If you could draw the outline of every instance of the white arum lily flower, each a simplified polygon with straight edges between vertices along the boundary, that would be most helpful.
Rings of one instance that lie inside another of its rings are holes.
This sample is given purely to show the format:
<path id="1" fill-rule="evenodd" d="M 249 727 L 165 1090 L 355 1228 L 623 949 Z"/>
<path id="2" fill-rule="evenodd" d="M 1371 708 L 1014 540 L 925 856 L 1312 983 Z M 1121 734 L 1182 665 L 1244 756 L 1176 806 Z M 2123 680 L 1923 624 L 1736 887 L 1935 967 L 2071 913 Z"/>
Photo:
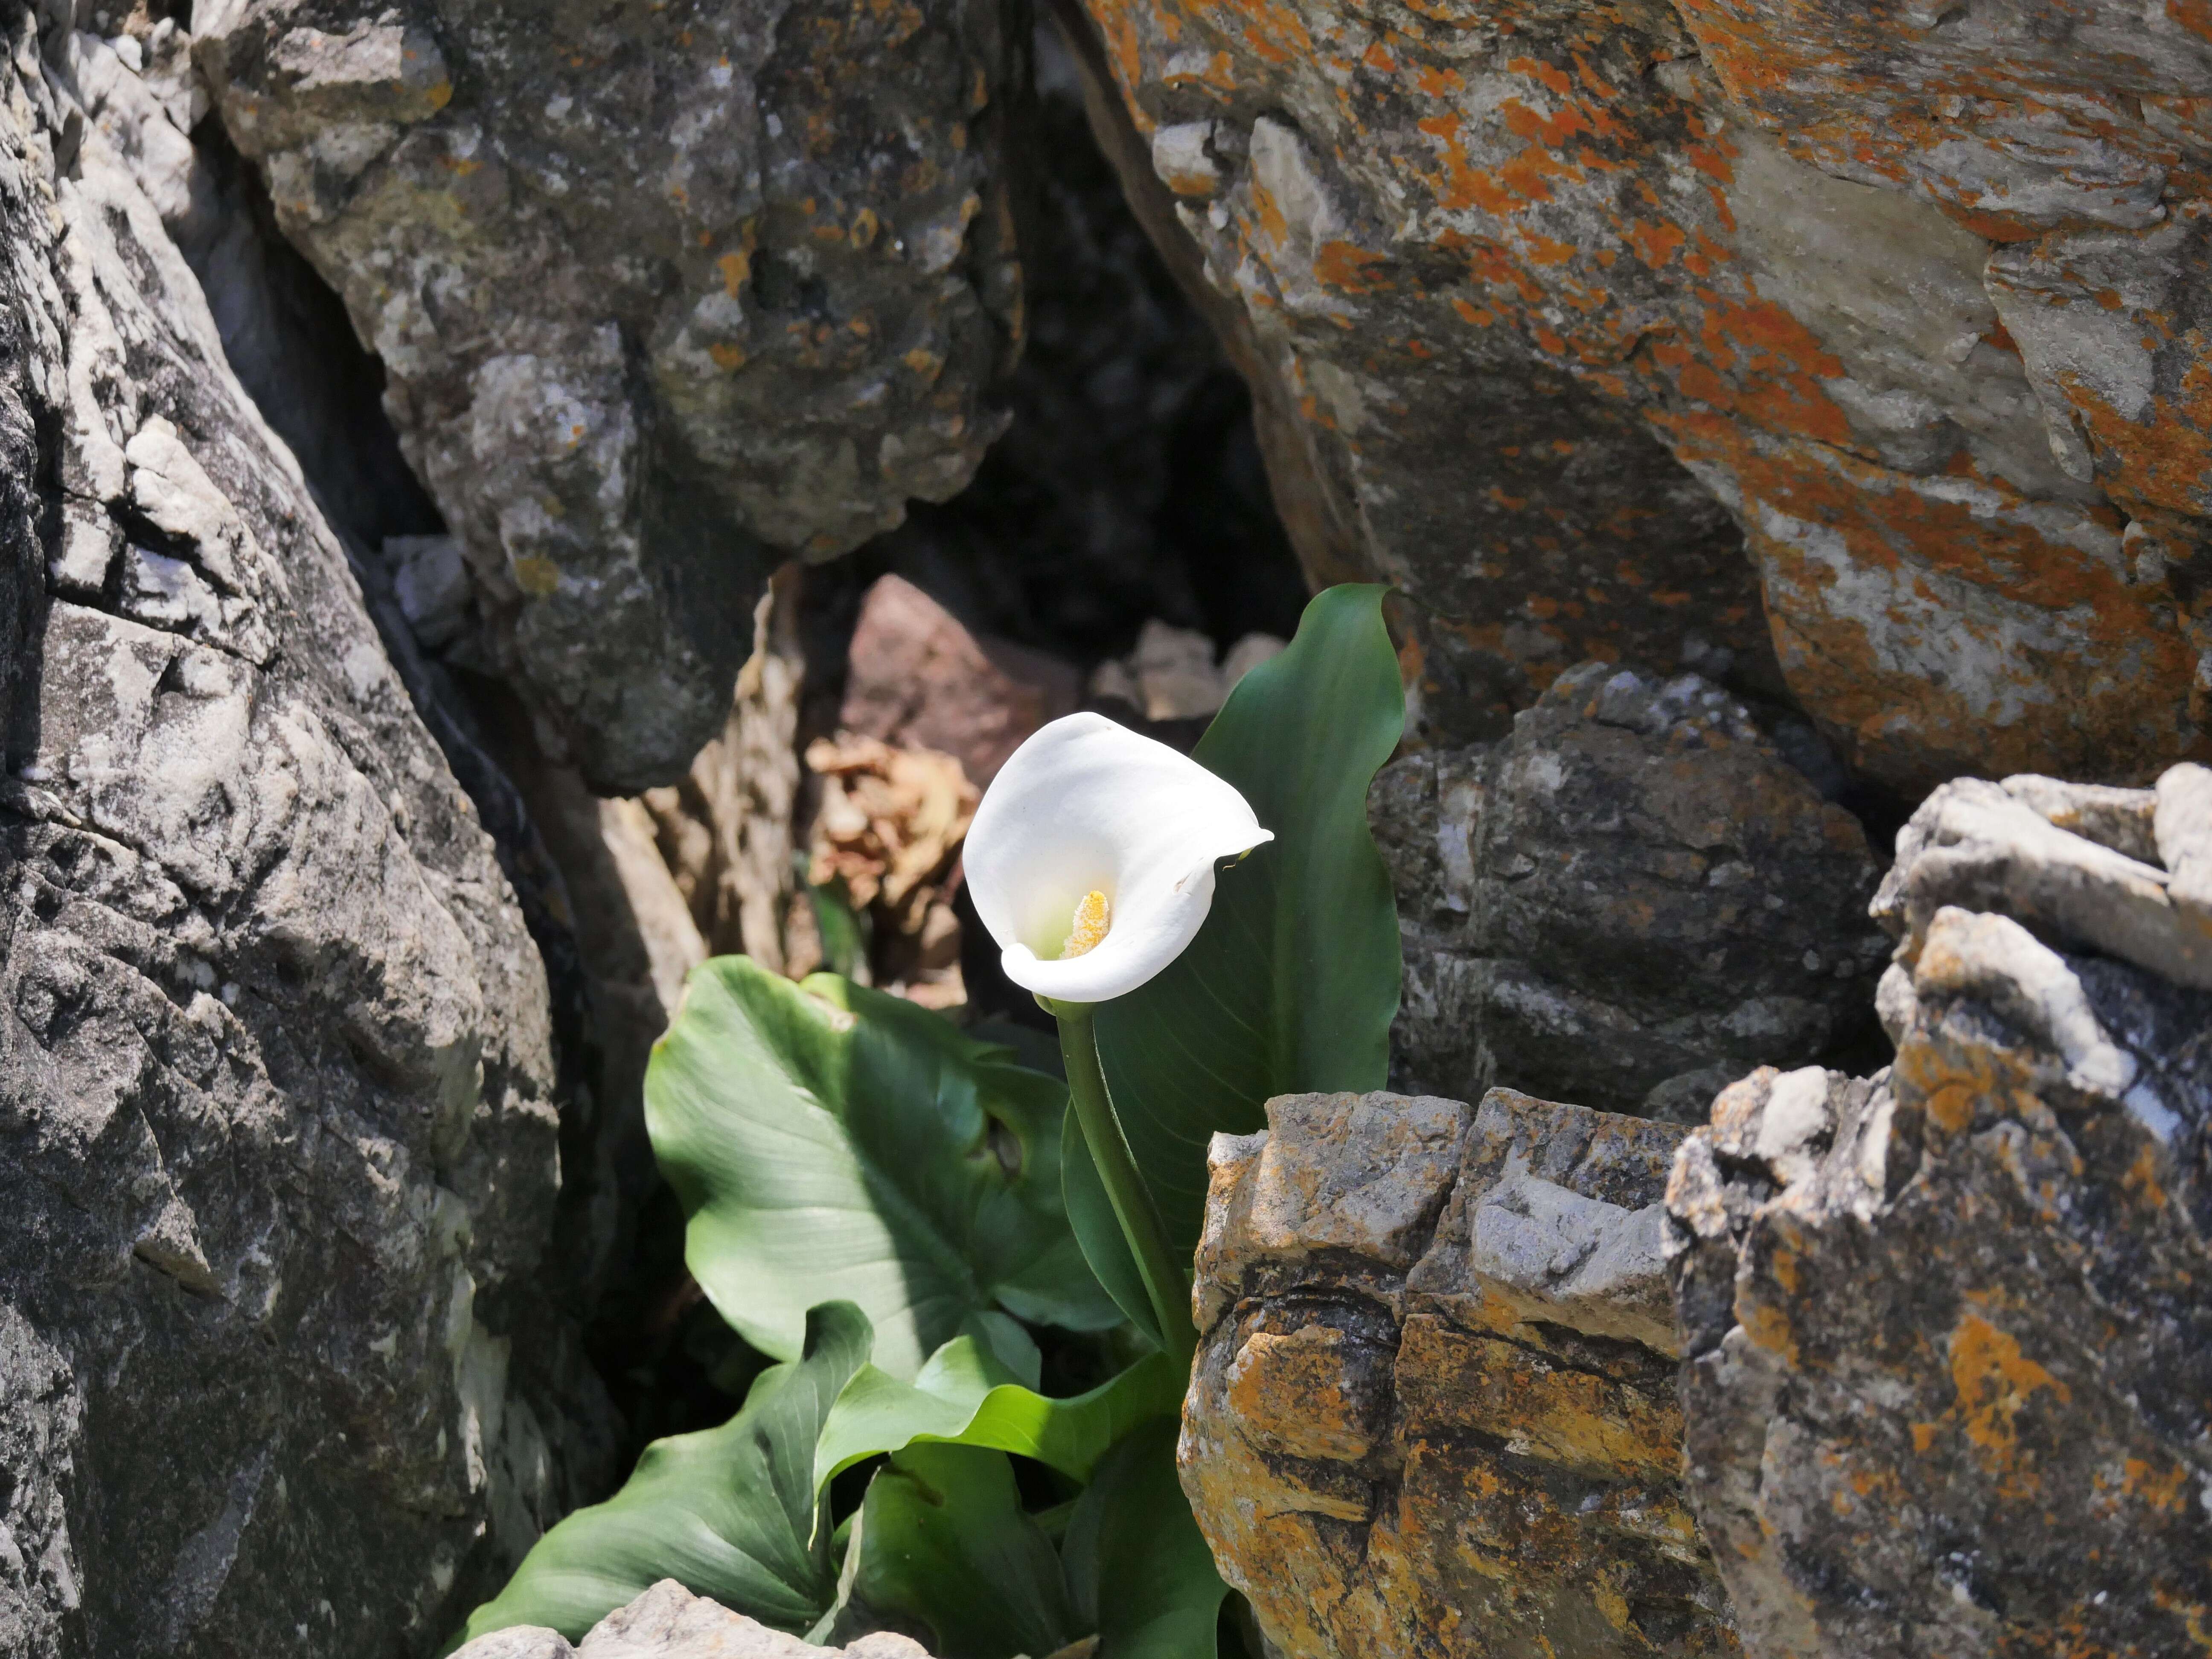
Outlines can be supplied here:
<path id="1" fill-rule="evenodd" d="M 1200 931 L 1213 898 L 1217 862 L 1273 839 L 1236 788 L 1176 750 L 1086 712 L 1056 720 L 1032 735 L 1006 763 L 986 793 L 965 839 L 965 878 L 981 921 L 1001 947 L 1004 970 L 1017 984 L 1042 997 L 1069 1003 L 1102 1003 L 1145 985 L 1183 951 Z"/>

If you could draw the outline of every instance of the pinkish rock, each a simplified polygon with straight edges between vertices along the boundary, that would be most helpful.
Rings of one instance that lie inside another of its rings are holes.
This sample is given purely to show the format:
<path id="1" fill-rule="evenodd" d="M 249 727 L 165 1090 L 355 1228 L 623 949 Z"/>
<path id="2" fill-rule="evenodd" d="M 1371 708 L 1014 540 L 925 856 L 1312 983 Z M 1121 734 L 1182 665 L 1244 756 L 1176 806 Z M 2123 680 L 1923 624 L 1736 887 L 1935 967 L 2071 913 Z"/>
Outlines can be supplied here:
<path id="1" fill-rule="evenodd" d="M 895 574 L 875 582 L 864 599 L 850 650 L 851 672 L 839 719 L 842 727 L 898 746 L 927 748 L 954 755 L 978 787 L 985 787 L 1013 750 L 1038 727 L 1078 707 L 1081 680 L 1073 665 L 1008 641 L 976 636 L 923 591 Z"/>

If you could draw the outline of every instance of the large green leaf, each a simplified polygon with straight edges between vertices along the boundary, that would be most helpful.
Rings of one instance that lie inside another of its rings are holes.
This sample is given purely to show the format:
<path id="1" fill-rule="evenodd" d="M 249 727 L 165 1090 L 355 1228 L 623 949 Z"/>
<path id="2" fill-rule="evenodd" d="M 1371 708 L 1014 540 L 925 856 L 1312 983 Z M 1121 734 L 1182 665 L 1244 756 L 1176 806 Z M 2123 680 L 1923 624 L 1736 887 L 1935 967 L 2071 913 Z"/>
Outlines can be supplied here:
<path id="1" fill-rule="evenodd" d="M 577 1640 L 601 1618 L 665 1577 L 780 1630 L 804 1633 L 830 1603 L 836 1581 L 824 1528 L 817 1528 L 813 1449 L 835 1400 L 866 1358 L 872 1337 L 865 1315 L 848 1303 L 817 1308 L 808 1320 L 802 1357 L 763 1373 L 734 1417 L 720 1428 L 661 1440 L 648 1446 L 628 1482 L 613 1498 L 569 1515 L 539 1540 L 498 1597 L 476 1609 L 458 1641 L 517 1625 L 546 1626 Z"/>
<path id="2" fill-rule="evenodd" d="M 1060 1551 L 1073 1614 L 1078 1627 L 1102 1638 L 1098 1659 L 1216 1659 L 1218 1620 L 1229 1588 L 1221 1580 L 1177 1480 L 1174 1456 L 1178 1425 L 1172 1420 L 1146 1425 L 1123 1438 L 1102 1462 L 1074 1508 Z"/>
<path id="3" fill-rule="evenodd" d="M 1097 1389 L 1073 1398 L 1051 1399 L 1027 1386 L 975 1340 L 964 1334 L 938 1350 L 911 1383 L 867 1365 L 848 1381 L 823 1428 L 816 1450 L 817 1486 L 867 1456 L 933 1442 L 989 1448 L 1037 1460 L 1078 1480 L 1085 1480 L 1109 1448 L 1133 1426 L 1153 1419 L 1173 1419 L 1179 1411 L 1184 1381 L 1164 1354 L 1149 1355 Z"/>
<path id="4" fill-rule="evenodd" d="M 996 1306 L 1022 1318 L 1085 1330 L 1109 1328 L 1121 1316 L 1086 1267 L 1065 1218 L 1058 1175 L 1065 1086 L 1010 1062 L 1006 1049 L 972 1042 L 936 1013 L 823 974 L 795 986 L 744 957 L 721 957 L 693 970 L 678 1016 L 654 1051 L 645 1084 L 647 1123 L 660 1164 L 689 1216 L 685 1261 L 720 1314 L 755 1346 L 780 1358 L 796 1352 L 807 1308 L 831 1298 L 855 1302 L 875 1324 L 877 1366 L 907 1378 L 972 1316 Z"/>
<path id="5" fill-rule="evenodd" d="M 1194 751 L 1196 760 L 1239 788 L 1275 838 L 1220 875 L 1211 913 L 1192 946 L 1149 984 L 1098 1009 L 1097 1031 L 1103 1071 L 1128 1140 L 1181 1254 L 1194 1249 L 1202 1218 L 1206 1143 L 1214 1131 L 1245 1133 L 1264 1127 L 1264 1101 L 1279 1092 L 1378 1090 L 1386 1085 L 1389 1031 L 1400 994 L 1401 953 L 1393 892 L 1365 817 L 1368 787 L 1403 734 L 1404 703 L 1397 663 L 1381 617 L 1382 586 L 1344 585 L 1312 599 L 1288 650 L 1244 676 Z"/>
<path id="6" fill-rule="evenodd" d="M 1013 1659 L 1014 1655 L 1048 1656 L 1075 1635 L 1058 1556 L 1049 1539 L 1022 1507 L 1009 1461 L 1003 1453 L 976 1448 L 917 1443 L 896 1455 L 871 1482 L 854 1533 L 858 1559 L 852 1597 L 875 1617 L 926 1623 L 933 1635 L 928 1648 L 936 1659 Z"/>

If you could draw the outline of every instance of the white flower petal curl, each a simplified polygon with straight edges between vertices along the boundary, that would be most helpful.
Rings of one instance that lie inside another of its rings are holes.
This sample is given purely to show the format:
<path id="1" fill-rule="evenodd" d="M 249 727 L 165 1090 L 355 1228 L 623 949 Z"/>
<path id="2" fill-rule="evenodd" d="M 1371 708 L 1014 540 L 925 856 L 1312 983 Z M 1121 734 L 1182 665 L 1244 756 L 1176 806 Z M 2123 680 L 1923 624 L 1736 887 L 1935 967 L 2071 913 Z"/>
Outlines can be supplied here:
<path id="1" fill-rule="evenodd" d="M 1001 948 L 1003 969 L 1018 985 L 1047 998 L 1077 1003 L 1101 1003 L 1136 989 L 1160 972 L 1191 944 L 1211 908 L 1217 862 L 1273 839 L 1236 788 L 1176 750 L 1086 712 L 1050 722 L 1024 742 L 997 774 L 975 814 L 963 851 L 965 878 L 981 919 Z M 1094 949 L 1059 960 L 1078 906 L 1092 890 L 1105 894 L 1111 911 L 1107 933 Z"/>

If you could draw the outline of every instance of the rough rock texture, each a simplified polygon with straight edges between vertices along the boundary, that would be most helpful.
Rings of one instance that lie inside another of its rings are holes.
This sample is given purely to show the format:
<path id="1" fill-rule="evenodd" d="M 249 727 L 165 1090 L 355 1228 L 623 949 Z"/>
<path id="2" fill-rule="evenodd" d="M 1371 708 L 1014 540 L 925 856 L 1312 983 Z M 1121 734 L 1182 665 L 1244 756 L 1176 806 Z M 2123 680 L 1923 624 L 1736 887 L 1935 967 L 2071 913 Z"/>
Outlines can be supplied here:
<path id="1" fill-rule="evenodd" d="M 1868 1038 L 1871 994 L 1887 945 L 1864 915 L 1877 876 L 1861 826 L 1785 759 L 1734 698 L 1693 675 L 1662 682 L 1593 663 L 1564 674 L 1498 744 L 1418 752 L 1385 768 L 1370 794 L 1370 819 L 1394 876 L 1405 946 L 1406 993 L 1394 1034 L 1394 1080 L 1399 1087 L 1474 1097 L 1495 1082 L 1615 1109 L 1701 1123 L 1715 1092 L 1759 1061 L 1799 1064 Z M 1808 767 L 1821 760 L 1817 740 L 1800 727 Z"/>
<path id="2" fill-rule="evenodd" d="M 863 600 L 849 648 L 850 663 L 839 716 L 842 729 L 896 745 L 930 749 L 953 756 L 977 788 L 986 787 L 1013 750 L 1042 725 L 1076 709 L 1081 691 L 1080 677 L 1070 665 L 1008 641 L 975 635 L 927 594 L 897 574 L 876 580 Z"/>
<path id="3" fill-rule="evenodd" d="M 0 15 L 0 590 L 7 773 L 0 793 L 0 1650 L 13 1655 L 404 1651 L 440 1634 L 603 1469 L 594 1437 L 605 1406 L 538 1271 L 559 1180 L 545 974 L 486 835 L 387 659 L 341 545 L 293 460 L 234 379 L 201 285 L 174 240 L 201 207 L 174 53 L 70 33 L 65 12 Z"/>
<path id="4" fill-rule="evenodd" d="M 608 1614 L 575 1646 L 551 1629 L 535 1626 L 515 1627 L 482 1637 L 458 1650 L 452 1659 L 815 1659 L 815 1656 L 843 1655 L 848 1659 L 927 1659 L 926 1650 L 908 1638 L 887 1632 L 870 1634 L 842 1649 L 823 1649 L 769 1628 L 706 1598 L 695 1596 L 671 1578 L 653 1585 L 625 1607 Z"/>
<path id="5" fill-rule="evenodd" d="M 2143 11 L 2101 0 L 1806 6 L 1765 0 L 1351 6 L 1334 0 L 1085 0 L 1097 118 L 1148 227 L 1201 299 L 1250 380 L 1278 498 L 1310 573 L 1395 580 L 1413 600 L 1427 723 L 1446 742 L 1492 737 L 1564 667 L 1592 655 L 1658 670 L 1728 663 L 1747 690 L 1786 684 L 1857 769 L 1914 793 L 1957 772 L 2039 769 L 2131 782 L 2208 745 L 2207 439 L 2212 421 L 2203 302 L 2212 21 L 2193 6 Z"/>
<path id="6" fill-rule="evenodd" d="M 637 1249 L 640 1221 L 660 1182 L 644 1124 L 641 1084 L 653 1045 L 667 1030 L 689 969 L 708 955 L 707 946 L 660 852 L 656 823 L 637 799 L 596 798 L 574 770 L 546 763 L 529 752 L 526 740 L 510 750 L 516 782 L 550 863 L 558 871 L 561 925 L 572 937 L 582 1005 L 560 1040 L 586 1076 L 576 1099 L 565 1103 L 561 1217 L 554 1239 L 566 1275 L 586 1304 L 618 1318 L 630 1313 L 631 1288 L 623 1284 Z"/>
<path id="7" fill-rule="evenodd" d="M 1680 1492 L 1674 1333 L 1661 1255 L 1661 1192 L 1682 1129 L 1492 1090 L 1476 1109 L 1451 1100 L 1378 1094 L 1285 1096 L 1269 1102 L 1267 1133 L 1216 1139 L 1193 1306 L 1202 1333 L 1178 1454 L 1184 1486 L 1224 1577 L 1250 1598 L 1264 1633 L 1286 1659 L 1550 1655 L 1560 1659 L 1738 1655 L 1729 1607 Z"/>
<path id="8" fill-rule="evenodd" d="M 1898 1058 L 1872 1079 L 1765 1067 L 1729 1090 L 1683 1150 L 1668 1192 L 1670 1272 L 1687 1347 L 1683 1384 L 1690 1495 L 1737 1606 L 1747 1650 L 1774 1656 L 2172 1656 L 2204 1650 L 2212 1569 L 2212 1206 L 2205 1157 L 2212 1103 L 2212 1001 L 2200 952 L 2212 933 L 2186 906 L 2187 871 L 2212 830 L 2211 774 L 2188 766 L 2132 794 L 2031 777 L 1942 789 L 1909 825 L 1876 911 L 1900 939 L 1881 1000 Z"/>
<path id="9" fill-rule="evenodd" d="M 1000 423 L 981 400 L 1022 332 L 1003 149 L 1009 101 L 1028 44 L 990 5 L 951 0 L 890 9 L 832 0 L 689 0 L 597 10 L 294 0 L 210 0 L 195 16 L 195 52 L 230 138 L 265 172 L 281 225 L 344 297 L 356 329 L 391 376 L 387 403 L 407 451 L 466 552 L 488 662 L 522 690 L 545 726 L 546 748 L 605 788 L 670 783 L 720 726 L 752 635 L 746 619 L 769 569 L 790 551 L 827 557 L 898 521 L 910 496 L 944 499 L 964 484 Z"/>

